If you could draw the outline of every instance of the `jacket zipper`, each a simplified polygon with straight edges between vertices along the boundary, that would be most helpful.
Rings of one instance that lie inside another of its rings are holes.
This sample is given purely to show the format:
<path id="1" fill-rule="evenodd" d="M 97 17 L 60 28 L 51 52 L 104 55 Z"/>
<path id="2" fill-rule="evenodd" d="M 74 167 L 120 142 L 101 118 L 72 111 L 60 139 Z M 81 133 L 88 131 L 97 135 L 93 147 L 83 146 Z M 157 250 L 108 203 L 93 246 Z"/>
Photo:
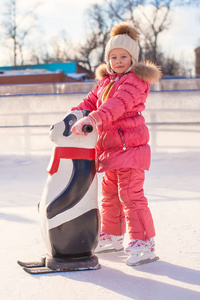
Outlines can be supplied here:
<path id="1" fill-rule="evenodd" d="M 122 136 L 122 134 L 120 128 L 118 129 L 118 133 L 122 142 L 123 146 L 123 150 L 126 150 L 126 147 L 124 139 Z"/>

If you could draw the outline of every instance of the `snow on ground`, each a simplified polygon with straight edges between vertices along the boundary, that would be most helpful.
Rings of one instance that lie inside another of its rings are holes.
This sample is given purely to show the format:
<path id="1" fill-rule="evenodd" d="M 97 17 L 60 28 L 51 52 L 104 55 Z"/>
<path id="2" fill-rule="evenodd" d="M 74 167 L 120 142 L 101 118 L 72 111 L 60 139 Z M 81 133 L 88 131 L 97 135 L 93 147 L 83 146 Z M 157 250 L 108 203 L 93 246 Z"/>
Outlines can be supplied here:
<path id="1" fill-rule="evenodd" d="M 1 186 L 0 195 L 0 241 L 1 245 L 0 256 L 0 299 L 5 300 L 69 300 L 108 299 L 123 300 L 127 299 L 144 300 L 200 300 L 200 183 L 200 125 L 154 125 L 150 126 L 152 146 L 152 163 L 150 171 L 146 173 L 145 190 L 154 219 L 157 235 L 155 239 L 157 256 L 161 257 L 159 261 L 134 268 L 126 266 L 124 253 L 102 254 L 98 256 L 102 268 L 95 271 L 85 271 L 32 276 L 24 272 L 18 264 L 16 260 L 38 260 L 44 252 L 37 209 L 37 204 L 40 199 L 47 176 L 46 171 L 51 152 L 51 144 L 48 138 L 48 128 L 0 128 L 0 136 L 1 140 L 0 149 L 0 182 Z M 102 196 L 99 190 L 99 201 Z"/>

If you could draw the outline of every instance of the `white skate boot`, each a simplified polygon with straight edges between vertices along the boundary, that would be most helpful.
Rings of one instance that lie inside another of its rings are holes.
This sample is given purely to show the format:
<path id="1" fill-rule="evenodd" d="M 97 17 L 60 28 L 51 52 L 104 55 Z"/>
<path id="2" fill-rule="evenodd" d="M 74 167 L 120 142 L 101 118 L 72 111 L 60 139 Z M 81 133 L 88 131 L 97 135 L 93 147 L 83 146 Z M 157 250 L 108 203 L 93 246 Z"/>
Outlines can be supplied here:
<path id="1" fill-rule="evenodd" d="M 159 259 L 160 258 L 156 256 L 154 251 L 155 247 L 154 239 L 152 237 L 150 240 L 146 241 L 134 239 L 130 242 L 124 252 L 130 256 L 127 259 L 126 264 L 130 266 L 136 266 L 147 263 L 155 261 Z"/>
<path id="2" fill-rule="evenodd" d="M 96 249 L 95 248 L 95 253 L 104 253 L 120 251 L 124 249 L 123 245 L 124 235 L 119 236 L 111 235 L 103 233 L 100 233 L 99 242 Z"/>

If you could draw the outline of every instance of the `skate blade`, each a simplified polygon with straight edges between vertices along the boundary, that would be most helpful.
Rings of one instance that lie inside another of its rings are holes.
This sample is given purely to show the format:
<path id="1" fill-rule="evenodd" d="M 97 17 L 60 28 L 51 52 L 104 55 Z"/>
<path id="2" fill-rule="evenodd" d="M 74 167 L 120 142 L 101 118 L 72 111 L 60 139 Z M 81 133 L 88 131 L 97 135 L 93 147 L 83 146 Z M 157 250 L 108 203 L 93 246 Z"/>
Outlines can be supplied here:
<path id="1" fill-rule="evenodd" d="M 31 268 L 23 267 L 23 270 L 28 273 L 32 275 L 46 274 L 51 273 L 69 272 L 75 271 L 79 271 L 94 270 L 100 269 L 100 264 L 97 265 L 92 267 L 79 267 L 81 268 L 76 267 L 72 268 L 72 267 L 68 269 L 53 269 L 46 267 L 39 267 Z"/>
<path id="2" fill-rule="evenodd" d="M 124 250 L 124 248 L 119 248 L 121 249 L 108 249 L 96 251 L 93 253 L 97 254 L 112 253 L 119 252 Z"/>
<path id="3" fill-rule="evenodd" d="M 153 258 L 154 259 L 149 258 L 141 260 L 137 262 L 131 263 L 127 262 L 126 264 L 129 266 L 138 266 L 149 263 L 159 260 L 159 257 L 157 256 Z"/>
<path id="4" fill-rule="evenodd" d="M 18 261 L 18 263 L 22 266 L 24 271 L 28 273 L 33 275 L 36 274 L 53 273 L 64 272 L 79 271 L 90 270 L 96 270 L 100 268 L 101 267 L 98 261 L 98 260 L 97 256 L 93 255 L 86 257 L 66 259 L 62 258 L 54 258 L 48 255 L 46 255 L 42 257 L 41 262 L 24 262 Z"/>
<path id="5" fill-rule="evenodd" d="M 18 259 L 17 263 L 22 267 L 30 268 L 39 267 L 44 267 L 45 265 L 45 263 L 41 261 L 30 262 L 26 262 L 20 261 Z"/>

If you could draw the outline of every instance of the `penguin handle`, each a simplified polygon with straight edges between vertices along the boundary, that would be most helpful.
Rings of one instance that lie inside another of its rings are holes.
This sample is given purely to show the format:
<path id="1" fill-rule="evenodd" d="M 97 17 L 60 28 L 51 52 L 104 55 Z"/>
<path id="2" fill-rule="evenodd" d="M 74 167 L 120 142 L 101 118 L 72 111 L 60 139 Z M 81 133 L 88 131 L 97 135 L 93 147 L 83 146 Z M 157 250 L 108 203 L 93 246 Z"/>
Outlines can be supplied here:
<path id="1" fill-rule="evenodd" d="M 90 125 L 85 125 L 82 127 L 82 131 L 85 133 L 91 133 L 93 131 L 93 127 Z"/>

